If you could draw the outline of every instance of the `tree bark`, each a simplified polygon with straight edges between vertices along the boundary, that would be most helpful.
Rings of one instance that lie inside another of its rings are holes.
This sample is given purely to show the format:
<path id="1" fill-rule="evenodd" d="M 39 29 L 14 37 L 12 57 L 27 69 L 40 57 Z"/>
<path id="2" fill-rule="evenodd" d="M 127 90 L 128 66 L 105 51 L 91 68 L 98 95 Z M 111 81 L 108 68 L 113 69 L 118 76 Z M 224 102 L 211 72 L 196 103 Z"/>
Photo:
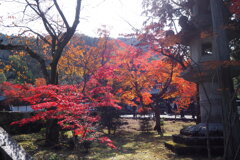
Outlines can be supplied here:
<path id="1" fill-rule="evenodd" d="M 57 120 L 53 119 L 49 119 L 48 121 L 47 119 L 46 126 L 46 140 L 45 142 L 46 146 L 54 146 L 59 143 L 59 129 L 60 129 L 57 123 Z"/>
<path id="2" fill-rule="evenodd" d="M 163 133 L 162 132 L 161 123 L 160 114 L 160 110 L 157 108 L 154 109 L 155 113 L 155 124 L 154 131 L 155 129 L 158 133 L 158 134 L 162 135 Z"/>

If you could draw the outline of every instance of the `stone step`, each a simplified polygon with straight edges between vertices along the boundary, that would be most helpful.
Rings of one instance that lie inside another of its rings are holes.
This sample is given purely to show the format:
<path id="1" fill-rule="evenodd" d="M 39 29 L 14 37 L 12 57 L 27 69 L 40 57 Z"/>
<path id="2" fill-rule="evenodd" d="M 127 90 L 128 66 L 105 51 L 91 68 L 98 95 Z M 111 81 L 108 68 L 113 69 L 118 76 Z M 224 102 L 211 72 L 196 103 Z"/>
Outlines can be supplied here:
<path id="1" fill-rule="evenodd" d="M 196 145 L 206 145 L 207 143 L 207 137 L 203 136 L 188 136 L 179 134 L 177 135 L 173 135 L 172 137 L 174 142 L 177 143 L 193 146 Z M 223 146 L 224 144 L 223 137 L 209 137 L 210 143 L 212 145 L 218 145 Z"/>
<path id="2" fill-rule="evenodd" d="M 197 145 L 191 146 L 183 144 L 176 143 L 172 141 L 166 141 L 164 146 L 176 153 L 180 155 L 196 155 L 207 156 L 207 149 L 206 145 Z M 212 156 L 222 156 L 224 151 L 224 149 L 222 145 L 215 145 L 211 146 L 211 152 Z"/>
<path id="3" fill-rule="evenodd" d="M 11 138 L 7 132 L 2 128 L 0 126 L 0 144 L 1 152 L 1 156 L 9 157 L 13 160 L 33 160 L 29 154 L 27 154 L 25 150 L 19 145 L 18 144 L 15 140 Z"/>

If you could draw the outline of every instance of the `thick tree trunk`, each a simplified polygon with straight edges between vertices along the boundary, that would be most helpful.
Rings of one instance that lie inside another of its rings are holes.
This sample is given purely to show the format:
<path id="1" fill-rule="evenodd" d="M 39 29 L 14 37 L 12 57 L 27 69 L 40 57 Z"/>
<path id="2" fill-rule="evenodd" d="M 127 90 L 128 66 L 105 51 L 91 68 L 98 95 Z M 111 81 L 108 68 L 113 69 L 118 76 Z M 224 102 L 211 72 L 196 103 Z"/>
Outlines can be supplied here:
<path id="1" fill-rule="evenodd" d="M 163 133 L 162 132 L 161 125 L 160 116 L 160 112 L 158 108 L 157 108 L 153 111 L 155 111 L 155 124 L 154 131 L 155 129 L 158 133 L 158 134 L 162 135 Z"/>
<path id="2" fill-rule="evenodd" d="M 46 140 L 45 144 L 50 147 L 53 146 L 54 146 L 59 143 L 59 137 L 60 133 L 59 135 L 60 130 L 59 125 L 57 123 L 58 121 L 54 119 L 50 119 L 47 121 L 46 128 Z M 58 85 L 58 78 L 57 65 L 52 65 L 51 68 L 51 73 L 50 80 L 50 84 Z"/>

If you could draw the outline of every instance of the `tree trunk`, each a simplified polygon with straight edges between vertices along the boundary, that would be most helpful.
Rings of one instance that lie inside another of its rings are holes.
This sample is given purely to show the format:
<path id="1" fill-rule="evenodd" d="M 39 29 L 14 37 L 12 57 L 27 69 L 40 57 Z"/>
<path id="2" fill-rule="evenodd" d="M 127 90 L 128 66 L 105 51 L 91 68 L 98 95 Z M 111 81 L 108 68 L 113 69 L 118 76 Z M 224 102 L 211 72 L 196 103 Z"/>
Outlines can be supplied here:
<path id="1" fill-rule="evenodd" d="M 197 89 L 196 102 L 196 117 L 197 115 L 196 124 L 197 124 L 201 123 L 201 119 L 200 108 L 200 103 L 199 90 L 199 83 L 197 83 Z"/>
<path id="2" fill-rule="evenodd" d="M 47 119 L 46 130 L 46 139 L 45 144 L 50 147 L 53 146 L 54 146 L 59 143 L 59 137 L 60 133 L 59 135 L 60 130 L 59 125 L 57 123 L 58 121 L 54 119 L 49 119 L 48 121 Z M 50 80 L 50 84 L 56 85 L 58 84 L 58 80 L 57 67 L 56 65 L 52 65 L 51 68 L 51 73 Z"/>
<path id="3" fill-rule="evenodd" d="M 108 135 L 112 134 L 111 133 L 111 129 L 108 125 L 107 129 L 108 127 Z"/>
<path id="4" fill-rule="evenodd" d="M 55 146 L 57 143 L 58 145 L 59 139 L 59 127 L 57 123 L 57 120 L 53 119 L 49 119 L 51 120 L 47 120 L 46 129 L 46 140 L 45 142 L 46 146 L 50 146 L 48 147 Z"/>
<path id="5" fill-rule="evenodd" d="M 57 76 L 58 78 L 57 69 L 57 65 L 55 64 L 51 64 L 51 70 L 50 83 L 51 84 L 57 85 L 58 83 L 58 81 L 57 78 L 58 80 Z"/>
<path id="6" fill-rule="evenodd" d="M 155 129 L 158 133 L 158 134 L 162 135 L 163 134 L 162 131 L 161 127 L 160 114 L 160 110 L 157 108 L 155 108 L 154 112 L 155 110 L 155 124 L 154 131 Z"/>

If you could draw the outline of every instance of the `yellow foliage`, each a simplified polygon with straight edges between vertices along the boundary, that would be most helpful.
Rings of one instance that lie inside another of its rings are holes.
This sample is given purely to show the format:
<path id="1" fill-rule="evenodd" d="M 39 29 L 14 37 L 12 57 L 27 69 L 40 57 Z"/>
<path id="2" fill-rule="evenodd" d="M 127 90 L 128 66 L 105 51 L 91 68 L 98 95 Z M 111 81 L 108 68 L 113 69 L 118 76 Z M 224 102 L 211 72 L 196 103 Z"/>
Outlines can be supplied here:
<path id="1" fill-rule="evenodd" d="M 71 79 L 83 79 L 83 77 L 90 76 L 94 74 L 97 70 L 107 62 L 110 60 L 109 56 L 110 56 L 113 49 L 113 43 L 112 41 L 105 38 L 100 38 L 96 45 L 97 46 L 90 46 L 86 45 L 84 41 L 79 41 L 78 37 L 74 37 L 72 41 L 68 44 L 67 49 L 61 58 L 59 63 L 58 70 L 59 70 L 62 77 L 71 77 Z"/>
<path id="2" fill-rule="evenodd" d="M 25 52 L 21 51 L 17 53 L 19 54 L 17 55 L 21 56 L 25 56 L 27 54 Z"/>
<path id="3" fill-rule="evenodd" d="M 12 68 L 11 67 L 10 65 L 5 65 L 4 70 L 5 71 L 7 72 L 8 71 Z"/>

